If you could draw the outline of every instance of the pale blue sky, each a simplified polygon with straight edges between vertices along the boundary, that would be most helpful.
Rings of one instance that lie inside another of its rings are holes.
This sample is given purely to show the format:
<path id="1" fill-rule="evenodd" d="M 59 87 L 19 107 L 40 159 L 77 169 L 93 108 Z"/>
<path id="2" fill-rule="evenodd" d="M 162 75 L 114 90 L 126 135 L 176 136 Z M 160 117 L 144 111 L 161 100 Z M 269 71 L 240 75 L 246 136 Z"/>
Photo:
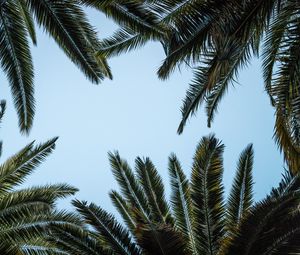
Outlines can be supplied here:
<path id="1" fill-rule="evenodd" d="M 163 82 L 157 79 L 156 71 L 164 57 L 163 51 L 159 44 L 149 43 L 142 49 L 109 60 L 114 76 L 114 81 L 106 80 L 98 86 L 91 84 L 63 53 L 54 42 L 43 33 L 38 32 L 38 47 L 33 48 L 35 72 L 36 104 L 37 109 L 33 129 L 28 137 L 21 135 L 18 130 L 15 110 L 12 103 L 8 83 L 3 73 L 0 78 L 1 98 L 7 99 L 7 111 L 2 124 L 1 132 L 4 143 L 4 150 L 2 161 L 33 140 L 41 142 L 58 135 L 57 149 L 48 159 L 28 180 L 26 185 L 65 182 L 80 188 L 77 198 L 95 202 L 110 211 L 114 211 L 107 193 L 117 186 L 111 173 L 107 155 L 108 151 L 119 150 L 121 156 L 127 159 L 133 167 L 135 156 L 148 156 L 153 160 L 164 180 L 169 195 L 169 182 L 167 168 L 167 159 L 171 152 L 176 153 L 189 177 L 195 147 L 201 137 L 212 132 L 225 143 L 225 166 L 224 181 L 227 190 L 230 186 L 239 154 L 250 141 L 254 144 L 255 154 L 254 174 L 256 198 L 261 198 L 278 182 L 283 171 L 283 161 L 272 138 L 274 119 L 274 112 L 264 91 L 259 61 L 255 60 L 249 68 L 241 72 L 238 84 L 231 88 L 219 108 L 219 113 L 216 117 L 211 129 L 206 128 L 206 120 L 203 109 L 198 112 L 197 117 L 191 118 L 182 135 L 178 136 L 176 132 L 180 119 L 180 105 L 192 76 L 190 70 L 183 69 L 174 73 L 168 81 Z M 89 9 L 89 16 L 102 37 L 111 34 L 115 26 L 102 15 Z M 68 201 L 63 201 L 60 206 L 69 207 Z"/>

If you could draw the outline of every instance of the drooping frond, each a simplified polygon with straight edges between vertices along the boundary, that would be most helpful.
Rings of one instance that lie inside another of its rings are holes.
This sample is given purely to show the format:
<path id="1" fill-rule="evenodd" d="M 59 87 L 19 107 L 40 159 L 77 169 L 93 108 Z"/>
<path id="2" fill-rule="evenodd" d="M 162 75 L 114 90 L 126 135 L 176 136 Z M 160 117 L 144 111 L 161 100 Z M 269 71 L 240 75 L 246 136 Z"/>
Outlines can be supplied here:
<path id="1" fill-rule="evenodd" d="M 2 119 L 4 115 L 6 108 L 6 101 L 5 100 L 1 100 L 0 103 L 0 124 L 2 121 Z"/>
<path id="2" fill-rule="evenodd" d="M 93 2 L 89 0 L 79 0 L 84 4 L 94 7 L 99 10 L 112 19 L 117 23 L 122 26 L 130 29 L 139 33 L 151 35 L 160 37 L 161 31 L 155 27 L 156 22 L 157 24 L 157 19 L 156 15 L 152 12 L 147 10 L 146 6 L 144 5 L 142 1 L 137 1 L 133 0 L 127 1 L 104 1 L 104 3 L 98 3 L 95 1 Z"/>
<path id="3" fill-rule="evenodd" d="M 140 255 L 139 249 L 132 241 L 129 232 L 125 229 L 115 220 L 113 216 L 107 213 L 102 209 L 94 204 L 87 205 L 87 202 L 81 202 L 76 199 L 73 203 L 77 210 L 84 218 L 85 222 L 89 224 L 100 234 L 99 238 L 104 241 L 104 245 L 106 245 L 113 251 L 117 254 L 132 255 Z"/>
<path id="4" fill-rule="evenodd" d="M 227 90 L 230 83 L 232 83 L 237 75 L 240 68 L 248 63 L 252 53 L 250 52 L 251 46 L 249 42 L 243 44 L 242 42 L 236 43 L 229 39 L 223 43 L 221 43 L 215 51 L 207 52 L 205 56 L 205 65 L 197 68 L 194 75 L 194 79 L 188 90 L 181 109 L 182 113 L 182 119 L 178 129 L 178 133 L 182 133 L 187 120 L 191 115 L 195 114 L 198 108 L 206 101 L 207 122 L 209 127 L 210 127 L 219 103 Z"/>
<path id="5" fill-rule="evenodd" d="M 275 140 L 277 143 L 280 150 L 281 151 L 283 151 L 284 157 L 290 170 L 294 173 L 298 173 L 300 168 L 300 142 L 298 142 L 299 136 L 293 136 L 292 132 L 291 131 L 291 123 L 289 123 L 289 119 L 285 118 L 280 110 L 277 110 L 276 115 L 274 131 L 274 136 Z M 300 128 L 296 121 L 294 128 L 296 131 L 300 132 Z"/>
<path id="6" fill-rule="evenodd" d="M 25 0 L 17 0 L 18 4 L 19 4 L 20 12 L 22 15 L 22 19 L 23 17 L 26 27 L 26 29 L 31 39 L 33 44 L 36 45 L 37 43 L 35 28 L 33 19 L 32 15 L 29 11 L 26 4 Z"/>
<path id="7" fill-rule="evenodd" d="M 223 157 L 222 157 L 224 146 L 212 135 L 207 137 L 202 138 L 196 150 L 192 171 L 191 184 L 191 195 L 193 207 L 193 216 L 195 219 L 195 234 L 197 241 L 199 253 L 214 255 L 218 250 L 220 245 L 219 240 L 223 237 L 224 229 L 223 216 L 224 218 L 223 193 L 222 179 L 223 169 Z"/>
<path id="8" fill-rule="evenodd" d="M 162 180 L 157 171 L 154 165 L 149 158 L 144 159 L 144 160 L 138 157 L 135 162 L 136 164 L 136 171 L 140 182 L 146 195 L 148 203 L 150 207 L 151 215 L 151 219 L 155 222 L 162 223 L 160 224 L 167 223 L 171 223 L 172 219 L 170 214 L 169 207 L 165 199 L 164 187 Z"/>
<path id="9" fill-rule="evenodd" d="M 193 227 L 194 221 L 192 217 L 192 213 L 190 193 L 190 188 L 189 183 L 176 156 L 173 153 L 169 158 L 169 173 L 171 184 L 172 191 L 171 196 L 171 205 L 173 210 L 173 214 L 175 219 L 175 225 L 178 230 L 182 232 L 183 236 L 188 244 L 188 247 L 192 255 L 193 254 L 197 254 L 196 239 Z"/>
<path id="10" fill-rule="evenodd" d="M 253 180 L 252 176 L 253 160 L 253 149 L 252 144 L 249 144 L 241 154 L 238 162 L 237 169 L 236 173 L 228 200 L 227 205 L 226 225 L 227 230 L 234 233 L 235 230 L 238 226 L 240 222 L 247 214 L 253 202 Z"/>
<path id="11" fill-rule="evenodd" d="M 110 57 L 120 55 L 121 53 L 125 53 L 138 48 L 142 46 L 148 41 L 148 37 L 144 36 L 140 34 L 136 33 L 129 29 L 121 29 L 116 32 L 112 36 L 101 41 L 98 54 L 105 55 L 103 56 Z"/>
<path id="12" fill-rule="evenodd" d="M 27 38 L 26 25 L 22 17 L 23 13 L 18 1 L 6 1 L 1 5 L 0 14 L 0 58 L 2 67 L 8 78 L 10 84 L 14 102 L 19 118 L 19 125 L 22 132 L 28 133 L 31 128 L 34 114 L 33 79 L 33 67 Z"/>
<path id="13" fill-rule="evenodd" d="M 34 15 L 38 24 L 44 28 L 54 39 L 69 57 L 85 74 L 92 82 L 98 83 L 101 78 L 103 77 L 96 61 L 93 50 L 86 39 L 94 36 L 87 33 L 89 29 L 82 29 L 83 22 L 77 22 L 77 18 L 80 17 L 80 20 L 84 20 L 83 13 L 81 10 L 79 13 L 80 8 L 76 2 L 68 0 L 60 1 L 34 0 L 28 0 L 27 2 L 30 10 Z"/>

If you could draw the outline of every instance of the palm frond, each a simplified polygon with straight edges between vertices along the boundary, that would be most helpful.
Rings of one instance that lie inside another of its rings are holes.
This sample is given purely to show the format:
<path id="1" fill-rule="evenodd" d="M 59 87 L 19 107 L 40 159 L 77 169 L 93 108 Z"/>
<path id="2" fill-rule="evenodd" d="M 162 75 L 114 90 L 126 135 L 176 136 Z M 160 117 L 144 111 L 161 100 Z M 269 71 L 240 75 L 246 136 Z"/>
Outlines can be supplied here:
<path id="1" fill-rule="evenodd" d="M 115 152 L 116 153 L 109 153 L 109 158 L 113 174 L 114 174 L 115 178 L 120 186 L 123 195 L 128 201 L 134 207 L 142 213 L 143 217 L 149 221 L 150 213 L 147 199 L 143 190 L 141 186 L 137 181 L 134 174 L 126 161 L 121 159 L 119 153 Z"/>
<path id="2" fill-rule="evenodd" d="M 97 64 L 96 60 L 93 54 L 93 50 L 85 39 L 89 35 L 87 33 L 89 29 L 83 29 L 83 23 L 78 23 L 76 18 L 81 17 L 82 19 L 83 11 L 79 12 L 80 8 L 76 2 L 67 0 L 61 1 L 33 0 L 27 1 L 29 10 L 34 14 L 38 24 L 44 28 L 54 39 L 67 55 L 85 74 L 92 82 L 98 83 L 103 77 L 103 75 Z M 91 35 L 92 38 L 95 35 Z"/>
<path id="3" fill-rule="evenodd" d="M 253 149 L 252 144 L 249 144 L 241 154 L 238 162 L 237 169 L 236 173 L 228 200 L 227 205 L 227 209 L 226 222 L 227 228 L 230 232 L 234 232 L 240 222 L 245 216 L 248 212 L 253 202 L 253 180 L 252 176 L 253 160 Z"/>
<path id="4" fill-rule="evenodd" d="M 192 216 L 192 209 L 190 193 L 190 188 L 188 179 L 187 179 L 177 158 L 173 153 L 169 158 L 169 173 L 171 184 L 172 191 L 171 196 L 171 204 L 175 220 L 175 224 L 176 228 L 182 232 L 183 236 L 188 244 L 188 247 L 192 255 L 197 253 L 196 237 L 194 231 L 194 224 Z"/>
<path id="5" fill-rule="evenodd" d="M 284 157 L 288 165 L 290 170 L 294 173 L 298 172 L 300 168 L 300 149 L 299 145 L 295 142 L 295 140 L 293 136 L 291 136 L 290 126 L 286 119 L 283 115 L 280 110 L 277 110 L 276 113 L 275 125 L 274 130 L 274 136 L 280 150 L 281 151 L 283 151 Z"/>
<path id="6" fill-rule="evenodd" d="M 154 165 L 149 158 L 142 159 L 138 157 L 135 162 L 136 164 L 136 170 L 138 178 L 142 186 L 147 198 L 148 203 L 150 207 L 151 213 L 151 217 L 154 222 L 162 223 L 171 223 L 172 219 L 170 214 L 169 207 L 165 199 L 164 187 L 162 180 L 157 171 Z"/>
<path id="7" fill-rule="evenodd" d="M 32 125 L 34 113 L 34 101 L 33 92 L 34 94 L 33 85 L 33 66 L 26 33 L 26 25 L 22 16 L 23 14 L 17 1 L 6 1 L 1 5 L 0 16 L 0 39 L 0 53 L 1 65 L 9 80 L 14 101 L 15 106 L 17 110 L 21 132 L 28 133 Z"/>
<path id="8" fill-rule="evenodd" d="M 87 202 L 81 202 L 76 199 L 73 203 L 77 210 L 83 216 L 85 221 L 89 224 L 97 231 L 100 233 L 100 237 L 105 243 L 109 248 L 117 254 L 123 254 L 129 255 L 127 254 L 139 255 L 140 253 L 139 248 L 132 242 L 128 231 L 121 226 L 114 218 L 113 216 L 107 213 L 102 209 L 94 204 L 87 205 Z"/>
<path id="9" fill-rule="evenodd" d="M 23 0 L 18 0 L 19 8 L 20 6 L 20 11 L 24 20 L 26 27 L 26 29 L 31 39 L 33 44 L 36 45 L 37 43 L 35 28 L 33 18 L 30 12 L 29 11 L 25 1 Z"/>
<path id="10" fill-rule="evenodd" d="M 69 224 L 65 224 L 61 225 L 51 224 L 51 236 L 47 237 L 51 244 L 52 243 L 59 249 L 69 254 L 95 255 L 101 255 L 99 254 L 108 255 L 113 255 L 110 251 L 103 249 L 102 245 L 101 245 L 100 241 L 93 237 L 90 232 L 84 228 L 80 226 L 73 226 Z"/>
<path id="11" fill-rule="evenodd" d="M 222 181 L 223 167 L 223 160 L 222 156 L 224 147 L 217 138 L 212 135 L 207 137 L 202 138 L 196 150 L 192 171 L 191 184 L 191 195 L 193 207 L 193 215 L 197 220 L 195 223 L 195 235 L 197 240 L 199 252 L 212 255 L 218 251 L 219 247 L 219 241 L 224 232 L 224 224 L 223 219 L 225 211 L 223 203 L 223 187 L 221 181 Z"/>
<path id="12" fill-rule="evenodd" d="M 18 153 L 13 156 L 4 162 L 0 167 L 0 193 L 6 192 L 12 189 L 16 186 L 22 183 L 29 174 L 54 150 L 57 138 L 54 138 L 40 145 L 33 147 L 33 143 L 30 144 Z"/>
<path id="13" fill-rule="evenodd" d="M 299 234 L 299 212 L 293 213 L 293 208 L 295 211 L 299 203 L 299 196 L 288 194 L 287 196 L 283 196 L 277 199 L 272 199 L 268 198 L 256 204 L 251 210 L 251 211 L 243 220 L 238 231 L 232 241 L 227 243 L 227 246 L 221 254 L 241 254 L 245 255 L 256 254 L 279 254 L 277 252 L 288 247 L 289 239 L 292 239 Z M 291 241 L 291 250 L 293 250 L 295 243 Z"/>
<path id="14" fill-rule="evenodd" d="M 109 194 L 113 204 L 120 214 L 126 225 L 131 232 L 133 234 L 136 227 L 136 221 L 132 212 L 132 208 L 130 204 L 128 204 L 126 200 L 117 192 L 115 191 L 113 191 Z"/>
<path id="15" fill-rule="evenodd" d="M 101 43 L 99 49 L 98 54 L 103 55 L 107 57 L 110 57 L 120 55 L 120 54 L 125 52 L 125 53 L 143 46 L 149 39 L 147 38 L 149 37 L 136 33 L 129 29 L 121 29 L 116 32 L 112 36 L 101 41 Z"/>
<path id="16" fill-rule="evenodd" d="M 270 195 L 271 198 L 276 198 L 287 195 L 294 192 L 298 192 L 300 188 L 300 178 L 299 173 L 295 174 L 295 175 L 291 172 L 287 170 L 286 170 L 284 174 L 282 174 L 282 179 L 277 188 L 272 188 Z"/>

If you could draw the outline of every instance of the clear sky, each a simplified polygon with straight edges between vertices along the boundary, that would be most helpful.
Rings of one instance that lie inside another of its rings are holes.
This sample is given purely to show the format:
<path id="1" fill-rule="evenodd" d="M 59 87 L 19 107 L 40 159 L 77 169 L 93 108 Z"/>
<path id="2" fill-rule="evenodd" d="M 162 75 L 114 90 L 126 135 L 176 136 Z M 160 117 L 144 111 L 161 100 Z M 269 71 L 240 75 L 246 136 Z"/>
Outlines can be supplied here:
<path id="1" fill-rule="evenodd" d="M 33 128 L 29 136 L 23 136 L 18 132 L 16 113 L 12 103 L 8 82 L 2 73 L 0 78 L 1 98 L 7 100 L 7 111 L 2 124 L 1 131 L 4 147 L 2 161 L 33 140 L 40 142 L 59 135 L 56 151 L 29 178 L 25 185 L 66 182 L 80 188 L 77 198 L 95 202 L 110 211 L 114 211 L 108 196 L 109 191 L 117 187 L 112 175 L 108 161 L 107 152 L 116 150 L 133 165 L 136 156 L 149 156 L 157 167 L 164 181 L 168 195 L 170 190 L 167 167 L 169 154 L 173 151 L 179 157 L 187 175 L 190 176 L 190 169 L 195 148 L 201 137 L 212 132 L 226 144 L 224 181 L 227 192 L 231 184 L 239 154 L 248 143 L 253 143 L 255 151 L 254 165 L 255 195 L 257 199 L 262 197 L 278 182 L 283 171 L 283 160 L 273 140 L 274 112 L 264 91 L 259 60 L 254 60 L 251 66 L 241 72 L 238 84 L 230 88 L 219 108 L 219 112 L 210 130 L 206 126 L 206 118 L 202 108 L 196 116 L 190 119 L 182 135 L 177 135 L 176 131 L 181 117 L 180 107 L 191 77 L 191 70 L 183 69 L 174 73 L 169 80 L 163 82 L 157 78 L 156 71 L 164 57 L 163 51 L 159 44 L 149 43 L 142 49 L 109 60 L 114 76 L 113 81 L 106 80 L 100 85 L 92 85 L 77 68 L 48 36 L 39 31 L 38 36 L 38 46 L 32 48 L 34 60 L 35 74 L 36 115 Z M 101 37 L 109 36 L 116 27 L 102 15 L 94 11 L 88 10 L 90 20 L 98 29 Z M 60 205 L 69 208 L 69 200 L 63 200 Z"/>

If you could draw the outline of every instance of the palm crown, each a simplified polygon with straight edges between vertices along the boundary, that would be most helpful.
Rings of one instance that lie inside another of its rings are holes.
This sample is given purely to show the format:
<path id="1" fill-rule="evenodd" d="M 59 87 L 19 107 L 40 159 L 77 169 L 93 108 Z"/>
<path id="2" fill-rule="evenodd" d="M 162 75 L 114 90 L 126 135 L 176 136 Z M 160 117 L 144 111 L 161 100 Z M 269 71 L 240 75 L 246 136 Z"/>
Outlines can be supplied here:
<path id="1" fill-rule="evenodd" d="M 109 69 L 104 58 L 100 56 L 95 57 L 95 52 L 99 48 L 99 44 L 95 30 L 89 23 L 82 9 L 76 0 L 0 0 L 0 60 L 2 68 L 8 78 L 19 119 L 19 125 L 22 132 L 28 133 L 32 125 L 34 113 L 34 106 L 33 67 L 29 44 L 29 36 L 34 44 L 36 44 L 36 38 L 34 24 L 34 20 L 51 36 L 65 53 L 84 73 L 91 81 L 97 83 L 106 76 L 111 77 Z"/>
<path id="2" fill-rule="evenodd" d="M 121 225 L 113 216 L 95 204 L 74 200 L 73 204 L 86 222 L 90 227 L 74 229 L 66 228 L 54 229 L 52 237 L 55 244 L 69 254 L 150 254 L 173 254 L 208 254 L 212 255 L 219 254 L 255 255 L 262 254 L 295 254 L 300 248 L 298 240 L 300 232 L 299 218 L 300 214 L 298 209 L 300 181 L 299 177 L 287 172 L 278 188 L 274 189 L 266 198 L 257 203 L 253 203 L 252 178 L 253 150 L 251 144 L 241 153 L 237 166 L 237 170 L 229 196 L 225 204 L 222 181 L 223 167 L 223 153 L 224 145 L 212 135 L 201 140 L 195 152 L 190 181 L 186 177 L 175 154 L 169 157 L 169 172 L 172 190 L 170 203 L 166 202 L 162 180 L 153 164 L 149 158 L 136 158 L 135 174 L 125 160 L 121 159 L 118 153 L 109 153 L 113 173 L 121 189 L 121 192 L 113 191 L 109 194 L 113 203 L 123 218 L 126 228 Z"/>
<path id="3" fill-rule="evenodd" d="M 262 44 L 263 72 L 265 83 L 265 88 L 276 111 L 275 137 L 291 169 L 297 172 L 300 167 L 300 145 L 299 82 L 300 30 L 299 15 L 300 5 L 298 0 L 232 0 L 222 1 L 218 0 L 208 1 L 197 0 L 125 1 L 103 1 L 81 0 L 81 1 L 97 8 L 111 17 L 122 26 L 111 38 L 103 40 L 99 54 L 103 56 L 113 56 L 143 46 L 147 41 L 152 40 L 161 42 L 167 55 L 158 71 L 159 78 L 166 79 L 179 64 L 186 64 L 194 69 L 194 77 L 187 92 L 182 108 L 182 119 L 177 132 L 182 132 L 188 118 L 195 113 L 202 104 L 206 105 L 208 127 L 213 120 L 219 104 L 229 86 L 236 78 L 241 68 L 247 65 L 253 55 L 258 57 Z M 127 14 L 122 16 L 122 10 L 126 10 Z"/>

